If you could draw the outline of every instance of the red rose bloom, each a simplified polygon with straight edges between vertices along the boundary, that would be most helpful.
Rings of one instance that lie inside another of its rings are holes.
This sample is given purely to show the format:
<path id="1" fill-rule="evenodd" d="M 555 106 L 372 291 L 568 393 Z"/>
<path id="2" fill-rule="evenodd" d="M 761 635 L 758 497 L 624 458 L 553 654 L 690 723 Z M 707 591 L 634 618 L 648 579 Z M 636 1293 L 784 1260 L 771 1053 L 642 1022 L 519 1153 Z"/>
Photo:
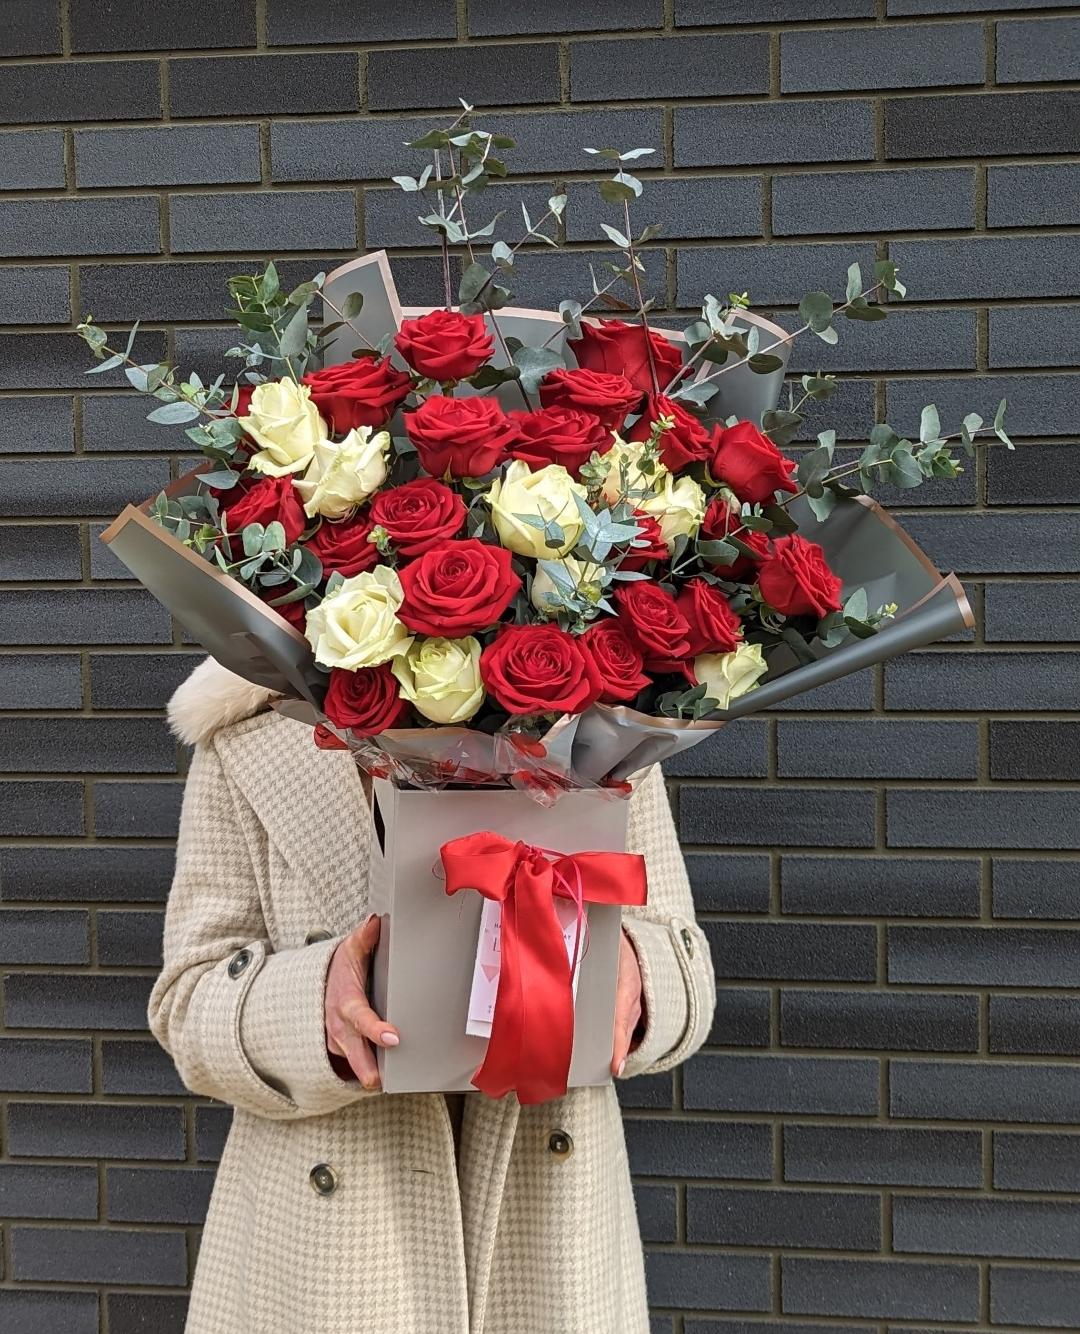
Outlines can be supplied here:
<path id="1" fill-rule="evenodd" d="M 771 440 L 749 421 L 742 421 L 731 427 L 716 426 L 712 438 L 713 456 L 708 468 L 714 479 L 729 486 L 741 501 L 756 504 L 771 503 L 777 490 L 794 494 L 798 487 L 791 477 L 797 465 L 782 454 Z"/>
<path id="2" fill-rule="evenodd" d="M 405 418 L 406 431 L 417 450 L 422 468 L 433 477 L 480 477 L 490 472 L 503 462 L 516 439 L 516 426 L 495 399 L 477 396 L 459 399 L 445 396 L 431 396 Z"/>
<path id="3" fill-rule="evenodd" d="M 331 669 L 330 681 L 323 707 L 327 716 L 336 727 L 350 730 L 360 735 L 371 736 L 404 722 L 409 704 L 400 696 L 398 684 L 387 663 L 354 671 Z"/>
<path id="4" fill-rule="evenodd" d="M 306 622 L 306 610 L 303 599 L 298 599 L 278 606 L 271 606 L 270 609 L 275 612 L 301 633 L 304 633 Z M 283 596 L 290 590 L 285 586 L 284 593 L 281 587 L 273 587 L 266 590 L 263 599 L 269 605 L 273 598 Z"/>
<path id="5" fill-rule="evenodd" d="M 609 704 L 629 702 L 652 682 L 644 672 L 642 655 L 617 619 L 609 617 L 591 627 L 576 641 L 590 656 L 602 683 L 600 701 Z"/>
<path id="6" fill-rule="evenodd" d="M 712 541 L 723 541 L 738 530 L 738 540 L 755 551 L 756 557 L 752 558 L 740 553 L 730 565 L 715 563 L 707 557 L 703 557 L 706 563 L 713 564 L 717 574 L 725 580 L 734 581 L 745 579 L 753 574 L 761 560 L 767 556 L 769 549 L 769 539 L 765 533 L 742 528 L 742 521 L 737 511 L 732 512 L 724 497 L 716 496 L 706 511 L 699 533 L 699 538 Z"/>
<path id="7" fill-rule="evenodd" d="M 521 581 L 512 568 L 510 551 L 475 539 L 439 542 L 399 571 L 404 599 L 398 614 L 400 619 L 410 630 L 433 636 L 454 638 L 474 633 L 491 625 L 499 619 L 521 587 Z"/>
<path id="8" fill-rule="evenodd" d="M 306 374 L 302 378 L 302 383 L 310 387 L 312 401 L 335 433 L 342 434 L 362 426 L 378 429 L 386 425 L 411 389 L 411 381 L 408 375 L 395 369 L 387 358 L 379 359 L 365 357 Z"/>
<path id="9" fill-rule="evenodd" d="M 821 547 L 797 534 L 775 538 L 771 553 L 762 563 L 757 580 L 762 598 L 779 613 L 786 616 L 808 615 L 820 618 L 830 612 L 840 610 L 841 582 L 828 567 Z"/>
<path id="10" fill-rule="evenodd" d="M 324 519 L 319 528 L 306 545 L 320 560 L 325 574 L 336 571 L 348 578 L 372 568 L 380 562 L 379 549 L 368 539 L 374 525 L 369 512 L 365 510 L 344 521 L 334 522 Z"/>
<path id="11" fill-rule="evenodd" d="M 404 320 L 394 340 L 396 348 L 407 363 L 421 375 L 444 383 L 469 378 L 493 355 L 494 339 L 488 333 L 483 315 L 466 315 L 453 311 L 438 309 L 421 317 Z"/>
<path id="12" fill-rule="evenodd" d="M 634 540 L 647 543 L 643 546 L 629 546 L 618 568 L 622 570 L 641 571 L 649 561 L 659 560 L 667 561 L 669 557 L 668 547 L 663 537 L 659 522 L 652 516 L 635 510 L 634 519 L 638 528 L 638 537 Z"/>
<path id="13" fill-rule="evenodd" d="M 663 389 L 680 370 L 682 363 L 681 350 L 659 333 L 649 330 L 646 344 L 646 330 L 639 324 L 632 324 L 616 319 L 581 324 L 582 336 L 579 340 L 567 340 L 580 367 L 587 370 L 620 373 L 626 377 L 635 388 L 647 392 L 654 389 L 647 348 L 651 348 L 659 389 Z"/>
<path id="14" fill-rule="evenodd" d="M 465 523 L 467 512 L 463 499 L 442 482 L 427 476 L 378 493 L 371 502 L 370 513 L 372 523 L 384 527 L 401 555 L 410 558 L 417 556 L 436 543 L 454 537 Z"/>
<path id="15" fill-rule="evenodd" d="M 618 617 L 630 639 L 642 653 L 645 667 L 651 671 L 684 671 L 684 661 L 690 654 L 690 626 L 672 594 L 651 581 L 642 580 L 628 583 L 617 588 L 613 596 L 618 609 Z"/>
<path id="16" fill-rule="evenodd" d="M 530 412 L 517 412 L 510 414 L 517 428 L 518 440 L 511 452 L 513 457 L 525 460 L 534 471 L 550 464 L 560 464 L 574 476 L 594 451 L 600 454 L 606 453 L 613 444 L 613 433 L 597 416 L 574 408 L 553 406 Z"/>
<path id="17" fill-rule="evenodd" d="M 525 715 L 550 712 L 576 714 L 591 706 L 601 694 L 603 683 L 590 654 L 583 651 L 577 640 L 565 631 L 553 625 L 506 626 L 481 656 L 480 671 L 487 692 L 510 714 Z"/>
<path id="18" fill-rule="evenodd" d="M 742 637 L 742 628 L 740 620 L 721 591 L 701 578 L 693 578 L 685 584 L 677 600 L 679 609 L 686 619 L 690 629 L 690 654 L 695 657 L 702 653 L 734 651 Z"/>
<path id="19" fill-rule="evenodd" d="M 241 383 L 236 386 L 237 390 L 237 401 L 236 406 L 232 414 L 237 417 L 246 416 L 249 412 L 251 399 L 255 386 L 248 383 Z M 231 406 L 231 391 L 226 391 L 225 407 Z"/>
<path id="20" fill-rule="evenodd" d="M 249 486 L 242 483 L 227 491 L 217 492 L 230 533 L 239 533 L 247 524 L 258 523 L 265 526 L 276 521 L 283 525 L 287 544 L 296 543 L 308 521 L 291 476 L 276 478 L 264 478 Z"/>
<path id="21" fill-rule="evenodd" d="M 710 435 L 700 421 L 675 400 L 662 396 L 649 395 L 641 416 L 631 429 L 626 438 L 631 441 L 644 441 L 649 439 L 653 425 L 661 416 L 674 419 L 674 426 L 660 437 L 659 447 L 661 460 L 672 473 L 681 472 L 694 462 L 708 459 L 712 448 Z"/>
<path id="22" fill-rule="evenodd" d="M 598 417 L 608 429 L 616 429 L 622 424 L 627 414 L 635 410 L 641 399 L 641 393 L 624 375 L 583 369 L 569 370 L 561 369 L 550 372 L 540 384 L 539 395 L 543 407 L 561 407 L 581 410 Z"/>

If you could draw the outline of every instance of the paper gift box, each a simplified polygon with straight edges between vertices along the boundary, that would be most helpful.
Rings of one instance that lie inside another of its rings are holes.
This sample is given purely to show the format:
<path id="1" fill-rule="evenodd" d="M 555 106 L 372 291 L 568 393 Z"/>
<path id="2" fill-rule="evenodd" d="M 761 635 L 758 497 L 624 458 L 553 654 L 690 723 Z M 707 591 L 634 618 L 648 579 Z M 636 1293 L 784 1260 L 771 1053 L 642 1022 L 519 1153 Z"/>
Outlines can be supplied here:
<path id="1" fill-rule="evenodd" d="M 373 827 L 370 908 L 381 917 L 380 943 L 374 959 L 372 1003 L 379 1014 L 400 1029 L 400 1046 L 377 1051 L 383 1089 L 389 1093 L 470 1090 L 474 1074 L 485 1059 L 489 1039 L 467 1032 L 485 899 L 469 888 L 449 896 L 440 856 L 441 845 L 464 835 L 490 830 L 508 839 L 563 853 L 625 851 L 629 801 L 596 791 L 567 792 L 553 807 L 543 807 L 522 791 L 506 789 L 424 791 L 400 788 L 376 778 L 370 785 Z M 568 1086 L 599 1085 L 609 1080 L 622 909 L 615 904 L 586 903 L 587 932 L 581 936 Z"/>

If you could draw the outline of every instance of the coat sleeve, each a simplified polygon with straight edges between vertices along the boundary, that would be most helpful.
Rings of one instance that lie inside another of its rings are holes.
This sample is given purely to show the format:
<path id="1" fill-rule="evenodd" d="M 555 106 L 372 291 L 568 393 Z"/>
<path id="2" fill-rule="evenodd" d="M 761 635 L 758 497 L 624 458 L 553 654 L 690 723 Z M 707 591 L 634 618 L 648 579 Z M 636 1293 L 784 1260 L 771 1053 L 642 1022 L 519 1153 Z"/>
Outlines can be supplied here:
<path id="1" fill-rule="evenodd" d="M 642 976 L 646 1024 L 641 1043 L 628 1057 L 622 1077 L 663 1072 L 688 1058 L 700 1047 L 710 1029 L 716 998 L 715 979 L 707 941 L 696 921 L 688 876 L 678 841 L 661 769 L 655 765 L 637 786 L 630 805 L 628 849 L 645 857 L 648 881 L 648 903 L 644 908 L 624 909 L 623 926 L 637 954 Z"/>
<path id="2" fill-rule="evenodd" d="M 196 748 L 186 788 L 177 849 L 177 864 L 165 918 L 164 965 L 151 993 L 148 1015 L 151 1031 L 172 1058 L 187 1088 L 267 1118 L 292 1119 L 328 1113 L 370 1094 L 357 1082 L 341 1079 L 333 1069 L 325 1048 L 324 1001 L 326 975 L 338 938 L 275 953 L 270 946 L 259 893 L 260 863 L 255 850 L 253 817 L 231 785 L 211 743 Z"/>

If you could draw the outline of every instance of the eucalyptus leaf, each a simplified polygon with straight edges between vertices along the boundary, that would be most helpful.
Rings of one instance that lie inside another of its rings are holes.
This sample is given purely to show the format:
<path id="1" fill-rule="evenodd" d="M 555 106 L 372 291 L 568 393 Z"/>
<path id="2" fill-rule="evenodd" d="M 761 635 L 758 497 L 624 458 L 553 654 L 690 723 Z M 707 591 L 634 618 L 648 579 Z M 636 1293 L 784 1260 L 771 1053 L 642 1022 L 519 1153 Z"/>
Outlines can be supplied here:
<path id="1" fill-rule="evenodd" d="M 549 348 L 537 348 L 523 347 L 514 352 L 514 364 L 519 368 L 522 386 L 527 394 L 535 394 L 538 390 L 541 380 L 551 371 L 562 367 L 564 363 L 561 356 Z"/>
<path id="2" fill-rule="evenodd" d="M 174 401 L 153 410 L 147 416 L 147 420 L 162 425 L 173 425 L 180 424 L 197 419 L 199 415 L 199 409 L 192 404 L 185 401 Z"/>

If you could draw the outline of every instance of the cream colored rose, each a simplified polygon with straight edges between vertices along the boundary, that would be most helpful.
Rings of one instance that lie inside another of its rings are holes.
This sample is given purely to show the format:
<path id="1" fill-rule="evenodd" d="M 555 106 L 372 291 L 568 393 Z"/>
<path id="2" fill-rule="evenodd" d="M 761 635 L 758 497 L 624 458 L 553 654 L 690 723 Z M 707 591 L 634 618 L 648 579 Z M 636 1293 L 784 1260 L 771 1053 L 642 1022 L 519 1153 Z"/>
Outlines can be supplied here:
<path id="1" fill-rule="evenodd" d="M 670 473 L 666 473 L 657 495 L 636 501 L 636 507 L 656 519 L 670 554 L 673 550 L 675 539 L 680 534 L 691 536 L 696 533 L 704 517 L 706 504 L 703 490 L 695 480 L 686 476 L 675 479 Z"/>
<path id="2" fill-rule="evenodd" d="M 395 659 L 391 669 L 401 686 L 401 693 L 423 716 L 440 725 L 463 723 L 474 716 L 483 703 L 485 694 L 479 668 L 481 644 L 472 636 L 460 639 L 417 638 L 405 654 Z"/>
<path id="3" fill-rule="evenodd" d="M 330 519 L 343 519 L 359 504 L 368 499 L 387 479 L 387 459 L 392 439 L 386 431 L 375 433 L 371 427 L 365 426 L 351 430 L 340 443 L 328 439 L 316 445 L 313 459 L 302 479 L 296 480 L 295 485 L 303 500 L 305 513 L 309 516 L 320 514 Z"/>
<path id="4" fill-rule="evenodd" d="M 406 653 L 412 642 L 412 636 L 396 615 L 404 597 L 397 572 L 386 566 L 376 566 L 373 570 L 363 572 L 342 582 L 337 589 L 307 614 L 306 633 L 318 664 L 350 670 L 375 666 Z"/>
<path id="5" fill-rule="evenodd" d="M 502 477 L 495 480 L 487 495 L 491 507 L 492 519 L 501 545 L 518 554 L 537 559 L 551 559 L 573 548 L 582 532 L 584 525 L 574 499 L 575 493 L 584 500 L 588 492 L 583 485 L 574 481 L 563 466 L 552 464 L 533 472 L 525 461 L 513 460 Z M 521 520 L 518 515 L 534 515 L 545 524 L 551 522 L 558 524 L 563 531 L 564 541 L 558 549 L 547 546 L 544 531 Z"/>
<path id="6" fill-rule="evenodd" d="M 646 453 L 646 442 L 627 442 L 617 435 L 614 445 L 603 457 L 603 462 L 608 463 L 608 473 L 602 487 L 603 496 L 608 505 L 613 505 L 621 498 L 625 498 L 632 507 L 641 508 L 646 497 L 636 493 L 649 490 L 655 491 L 663 485 L 664 479 L 670 475 L 665 465 L 658 459 L 653 459 L 653 471 L 646 473 L 641 472 L 641 465 Z M 622 476 L 624 461 L 626 465 L 626 477 Z"/>
<path id="7" fill-rule="evenodd" d="M 310 397 L 310 388 L 289 379 L 257 385 L 252 393 L 248 415 L 239 418 L 241 426 L 262 448 L 250 458 L 249 466 L 256 471 L 272 476 L 280 476 L 304 470 L 311 461 L 317 446 L 328 437 L 328 428 Z"/>
<path id="8" fill-rule="evenodd" d="M 577 591 L 577 595 L 587 601 L 596 603 L 603 594 L 600 579 L 605 567 L 589 562 L 582 562 L 570 556 L 565 556 L 560 559 L 554 556 L 551 563 L 562 570 L 568 580 Z M 559 593 L 571 594 L 570 589 L 562 587 L 545 569 L 538 566 L 533 577 L 530 593 L 531 604 L 545 617 L 554 618 L 564 606 L 560 600 L 549 601 L 547 596 Z"/>
<path id="9" fill-rule="evenodd" d="M 756 644 L 742 644 L 734 651 L 701 655 L 695 658 L 693 668 L 697 681 L 707 687 L 707 697 L 716 699 L 718 708 L 727 709 L 731 702 L 757 686 L 759 678 L 767 671 L 761 645 Z"/>

